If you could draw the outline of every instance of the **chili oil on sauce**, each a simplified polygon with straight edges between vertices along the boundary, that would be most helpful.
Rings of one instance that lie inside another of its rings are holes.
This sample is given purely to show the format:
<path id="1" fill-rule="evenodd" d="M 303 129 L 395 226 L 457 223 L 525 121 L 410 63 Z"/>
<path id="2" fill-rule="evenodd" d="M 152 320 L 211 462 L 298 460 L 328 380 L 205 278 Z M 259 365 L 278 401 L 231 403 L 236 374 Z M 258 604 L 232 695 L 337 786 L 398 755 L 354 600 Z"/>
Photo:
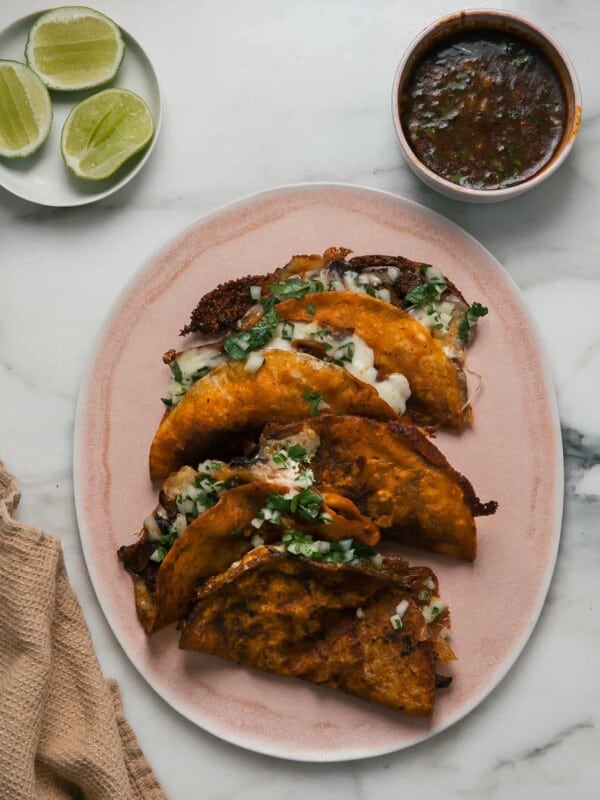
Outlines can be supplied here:
<path id="1" fill-rule="evenodd" d="M 566 102 L 559 77 L 542 53 L 524 40 L 492 31 L 478 31 L 449 39 L 426 55 L 413 72 L 406 94 L 400 98 L 401 121 L 410 146 L 421 161 L 431 170 L 445 179 L 470 188 L 488 190 L 508 187 L 523 182 L 537 173 L 552 157 L 562 139 L 566 122 Z"/>

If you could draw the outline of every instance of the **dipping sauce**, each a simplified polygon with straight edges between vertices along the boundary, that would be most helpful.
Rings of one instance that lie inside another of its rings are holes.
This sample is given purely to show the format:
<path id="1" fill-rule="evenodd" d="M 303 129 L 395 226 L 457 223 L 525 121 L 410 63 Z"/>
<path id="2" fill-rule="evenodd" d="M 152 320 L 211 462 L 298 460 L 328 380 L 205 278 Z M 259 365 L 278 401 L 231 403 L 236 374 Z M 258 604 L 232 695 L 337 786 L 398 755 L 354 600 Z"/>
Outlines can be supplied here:
<path id="1" fill-rule="evenodd" d="M 399 100 L 402 126 L 411 147 L 419 159 L 431 170 L 447 180 L 475 189 L 499 189 L 523 182 L 534 175 L 549 161 L 561 142 L 566 122 L 566 99 L 557 73 L 540 51 L 524 40 L 498 32 L 482 30 L 453 36 L 428 53 L 414 70 L 407 91 Z"/>

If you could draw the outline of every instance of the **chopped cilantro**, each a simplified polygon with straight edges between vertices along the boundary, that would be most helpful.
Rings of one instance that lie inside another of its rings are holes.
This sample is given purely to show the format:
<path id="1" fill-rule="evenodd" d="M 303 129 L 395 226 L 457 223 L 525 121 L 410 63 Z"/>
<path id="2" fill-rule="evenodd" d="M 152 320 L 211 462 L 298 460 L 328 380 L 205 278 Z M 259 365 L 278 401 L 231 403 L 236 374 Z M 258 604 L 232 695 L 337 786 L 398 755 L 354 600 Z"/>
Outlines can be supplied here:
<path id="1" fill-rule="evenodd" d="M 420 274 L 424 281 L 406 294 L 403 300 L 403 304 L 405 308 L 413 308 L 422 307 L 438 300 L 446 289 L 447 285 L 445 278 L 435 268 L 428 264 L 424 264 L 420 269 Z"/>
<path id="2" fill-rule="evenodd" d="M 302 397 L 307 401 L 308 401 L 311 407 L 311 415 L 315 416 L 319 414 L 319 406 L 322 400 L 322 395 L 316 392 L 304 391 Z"/>
<path id="3" fill-rule="evenodd" d="M 440 292 L 441 284 L 424 283 L 417 286 L 404 296 L 403 305 L 407 308 L 415 308 L 437 300 L 443 292 L 443 288 Z"/>
<path id="4" fill-rule="evenodd" d="M 273 494 L 268 497 L 265 504 L 267 508 L 277 511 L 281 513 L 289 513 L 290 509 L 290 500 L 286 499 L 283 495 L 277 494 Z"/>
<path id="5" fill-rule="evenodd" d="M 317 519 L 321 510 L 323 503 L 323 497 L 309 488 L 307 488 L 302 491 L 291 498 L 290 503 L 290 511 L 306 521 L 313 521 Z"/>
<path id="6" fill-rule="evenodd" d="M 206 365 L 205 367 L 199 368 L 191 377 L 192 382 L 195 382 L 206 376 L 212 369 Z"/>
<path id="7" fill-rule="evenodd" d="M 295 461 L 300 462 L 307 462 L 310 460 L 307 453 L 306 449 L 302 446 L 298 444 L 294 444 L 287 448 L 287 453 L 288 457 Z"/>
<path id="8" fill-rule="evenodd" d="M 351 539 L 340 542 L 333 542 L 316 540 L 310 535 L 291 530 L 285 533 L 282 538 L 285 551 L 292 555 L 300 555 L 315 561 L 337 564 L 349 564 L 356 565 L 370 561 L 377 557 L 376 551 L 371 548 L 356 543 Z"/>
<path id="9" fill-rule="evenodd" d="M 488 314 L 488 309 L 478 302 L 474 302 L 467 310 L 464 318 L 459 325 L 458 331 L 460 340 L 465 344 L 469 343 L 471 336 L 471 329 L 477 325 L 479 318 Z"/>
<path id="10" fill-rule="evenodd" d="M 219 481 L 207 474 L 200 474 L 195 477 L 195 486 L 198 491 L 195 495 L 195 501 L 197 506 L 204 510 L 213 506 L 218 502 L 222 493 L 236 485 L 237 481 L 234 477 L 223 481 Z"/>
<path id="11" fill-rule="evenodd" d="M 172 408 L 174 405 L 173 399 L 169 398 L 161 398 L 161 400 L 167 408 Z"/>
<path id="12" fill-rule="evenodd" d="M 321 281 L 313 279 L 304 280 L 298 276 L 293 276 L 282 283 L 271 284 L 269 288 L 273 296 L 279 301 L 287 299 L 300 298 L 304 297 L 307 293 L 318 293 L 324 291 L 324 286 Z"/>
<path id="13" fill-rule="evenodd" d="M 283 323 L 282 330 L 281 334 L 283 339 L 291 341 L 294 335 L 294 324 L 288 321 Z"/>
<path id="14" fill-rule="evenodd" d="M 171 371 L 176 382 L 182 383 L 183 379 L 183 374 L 180 365 L 175 359 L 170 365 Z"/>
<path id="15" fill-rule="evenodd" d="M 167 533 L 163 533 L 160 539 L 157 547 L 152 554 L 151 560 L 155 562 L 162 562 L 177 539 L 179 535 L 179 532 L 172 524 L 169 528 Z"/>
<path id="16" fill-rule="evenodd" d="M 272 337 L 279 321 L 279 317 L 275 308 L 272 306 L 264 311 L 263 315 L 260 319 L 253 327 L 246 331 L 230 335 L 224 339 L 223 344 L 224 349 L 232 360 L 245 360 L 251 351 L 258 350 L 265 346 Z"/>
<path id="17" fill-rule="evenodd" d="M 354 342 L 350 341 L 339 347 L 337 349 L 335 353 L 336 362 L 340 362 L 342 365 L 345 362 L 350 362 L 353 360 L 355 351 L 355 346 Z"/>
<path id="18" fill-rule="evenodd" d="M 265 506 L 268 509 L 279 514 L 295 515 L 307 521 L 320 521 L 321 511 L 323 504 L 323 497 L 318 493 L 309 488 L 306 488 L 296 494 L 288 498 L 281 494 L 275 494 L 271 495 L 266 499 Z"/>
<path id="19" fill-rule="evenodd" d="M 306 310 L 309 315 L 313 317 L 316 312 L 316 307 L 312 304 L 307 304 L 306 306 Z"/>
<path id="20" fill-rule="evenodd" d="M 377 296 L 376 291 L 372 286 L 368 285 L 365 287 L 366 294 L 372 297 L 376 297 Z"/>

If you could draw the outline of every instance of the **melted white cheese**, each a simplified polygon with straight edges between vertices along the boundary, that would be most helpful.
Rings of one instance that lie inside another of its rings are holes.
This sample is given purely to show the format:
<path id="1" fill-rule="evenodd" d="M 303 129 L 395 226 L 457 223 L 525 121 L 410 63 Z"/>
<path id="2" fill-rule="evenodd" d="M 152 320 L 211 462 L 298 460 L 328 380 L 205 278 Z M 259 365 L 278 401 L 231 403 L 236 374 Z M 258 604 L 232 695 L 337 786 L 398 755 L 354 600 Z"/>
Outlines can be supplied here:
<path id="1" fill-rule="evenodd" d="M 320 439 L 318 435 L 313 429 L 306 427 L 297 434 L 275 441 L 268 440 L 259 448 L 259 462 L 251 467 L 251 471 L 256 480 L 276 483 L 289 488 L 292 497 L 300 491 L 302 481 L 297 480 L 308 470 L 308 465 L 320 446 Z M 277 463 L 273 458 L 279 454 L 286 454 L 289 447 L 299 445 L 305 449 L 308 462 L 300 462 L 286 457 L 284 463 Z"/>
<path id="2" fill-rule="evenodd" d="M 183 374 L 184 378 L 189 378 L 196 372 L 205 367 L 215 367 L 215 362 L 220 363 L 224 363 L 225 357 L 221 351 L 213 347 L 207 346 L 203 347 L 191 348 L 186 350 L 179 354 L 176 360 Z"/>
<path id="3" fill-rule="evenodd" d="M 393 373 L 387 379 L 379 380 L 377 371 L 374 365 L 374 352 L 361 337 L 353 334 L 344 343 L 351 341 L 354 345 L 354 353 L 352 361 L 343 363 L 344 368 L 360 380 L 373 386 L 381 398 L 398 414 L 404 414 L 406 410 L 406 403 L 411 393 L 409 382 L 402 373 Z"/>
<path id="4" fill-rule="evenodd" d="M 336 337 L 335 331 L 319 328 L 317 321 L 309 323 L 301 322 L 293 323 L 292 340 L 282 338 L 283 322 L 277 326 L 274 336 L 264 349 L 268 350 L 273 349 L 294 351 L 293 342 L 300 340 L 316 340 L 328 345 L 327 355 L 333 359 L 341 360 L 350 345 L 353 349 L 352 360 L 343 360 L 341 366 L 361 381 L 373 386 L 383 400 L 399 415 L 405 413 L 407 401 L 411 393 L 408 381 L 402 373 L 394 373 L 385 379 L 379 381 L 377 369 L 374 364 L 374 352 L 361 337 L 354 333 L 350 336 Z"/>
<path id="5" fill-rule="evenodd" d="M 173 376 L 167 388 L 165 399 L 170 401 L 170 406 L 175 406 L 182 398 L 190 387 L 199 378 L 198 373 L 204 370 L 211 370 L 228 360 L 221 350 L 209 346 L 203 346 L 194 348 L 190 348 L 178 354 L 175 360 L 181 371 L 181 380 L 179 381 Z"/>

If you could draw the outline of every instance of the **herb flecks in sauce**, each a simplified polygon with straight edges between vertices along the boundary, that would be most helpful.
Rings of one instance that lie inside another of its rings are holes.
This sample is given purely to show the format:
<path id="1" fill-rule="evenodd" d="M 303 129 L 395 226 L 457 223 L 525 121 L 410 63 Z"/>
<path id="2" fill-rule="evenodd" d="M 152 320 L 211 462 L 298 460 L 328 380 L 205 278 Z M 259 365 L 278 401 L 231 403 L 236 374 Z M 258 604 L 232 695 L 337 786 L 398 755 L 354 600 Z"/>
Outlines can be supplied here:
<path id="1" fill-rule="evenodd" d="M 441 177 L 463 186 L 485 190 L 503 188 L 520 183 L 537 173 L 551 158 L 561 140 L 565 126 L 566 110 L 564 94 L 557 74 L 541 52 L 519 38 L 490 31 L 481 31 L 453 38 L 428 54 L 414 71 L 406 96 L 400 99 L 403 126 L 411 147 L 422 162 Z"/>

